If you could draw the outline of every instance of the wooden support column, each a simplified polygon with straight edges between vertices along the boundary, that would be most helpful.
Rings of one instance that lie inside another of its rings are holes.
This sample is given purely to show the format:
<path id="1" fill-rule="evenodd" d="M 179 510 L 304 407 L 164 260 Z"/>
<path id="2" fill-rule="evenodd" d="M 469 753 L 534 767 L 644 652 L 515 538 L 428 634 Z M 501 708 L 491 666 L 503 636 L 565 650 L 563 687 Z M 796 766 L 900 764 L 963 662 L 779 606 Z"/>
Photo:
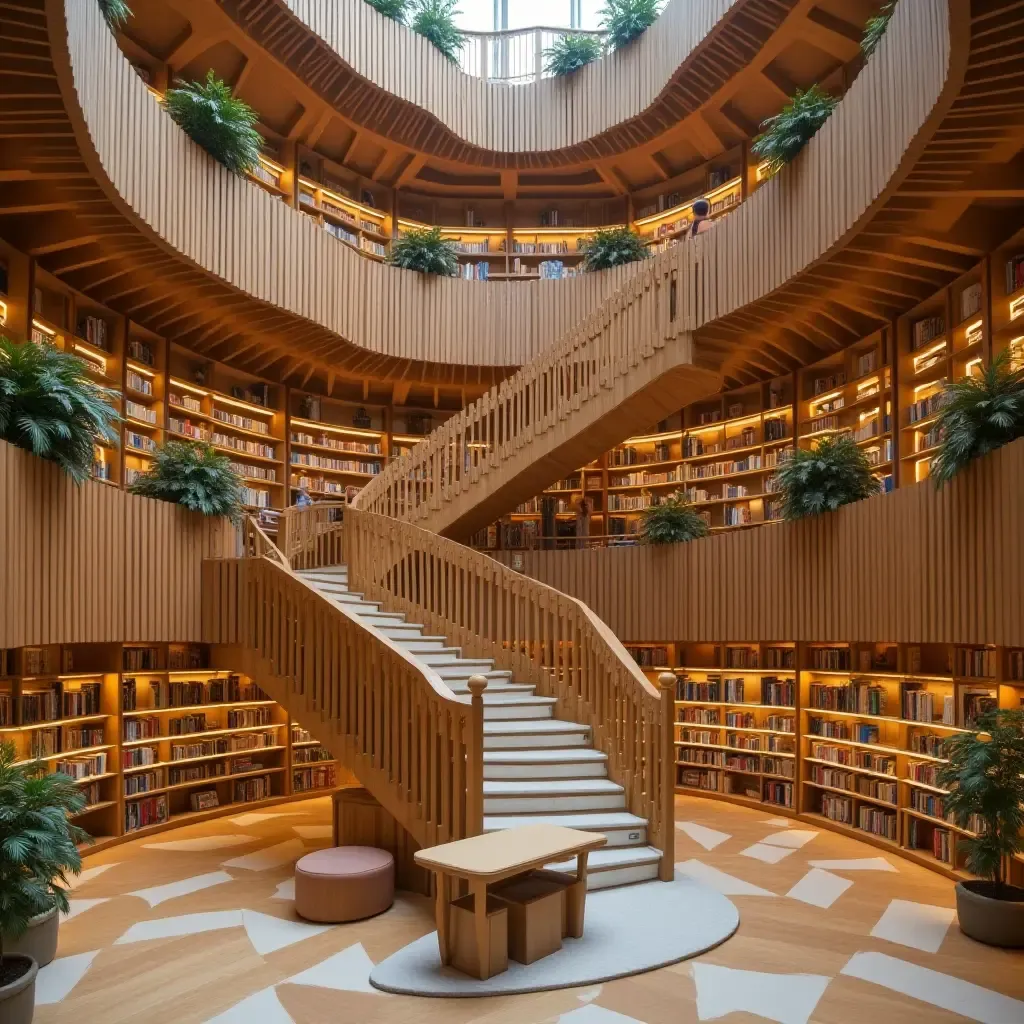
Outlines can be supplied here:
<path id="1" fill-rule="evenodd" d="M 472 696 L 471 701 L 470 734 L 467 755 L 466 790 L 467 815 L 466 830 L 466 837 L 482 834 L 483 830 L 483 694 L 488 684 L 486 677 L 480 674 L 469 677 L 468 684 Z"/>

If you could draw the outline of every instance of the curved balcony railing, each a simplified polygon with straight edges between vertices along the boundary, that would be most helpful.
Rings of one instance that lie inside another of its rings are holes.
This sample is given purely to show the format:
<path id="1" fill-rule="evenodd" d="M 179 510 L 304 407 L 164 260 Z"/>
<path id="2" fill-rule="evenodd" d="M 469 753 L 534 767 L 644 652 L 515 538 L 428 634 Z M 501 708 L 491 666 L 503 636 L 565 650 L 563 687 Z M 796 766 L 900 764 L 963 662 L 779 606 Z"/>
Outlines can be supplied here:
<path id="1" fill-rule="evenodd" d="M 603 31 L 536 26 L 526 28 L 487 32 L 463 31 L 463 44 L 459 56 L 459 67 L 467 75 L 490 82 L 523 85 L 551 77 L 545 69 L 545 51 L 552 47 L 558 39 L 568 36 L 590 36 L 603 42 L 607 34 Z"/>

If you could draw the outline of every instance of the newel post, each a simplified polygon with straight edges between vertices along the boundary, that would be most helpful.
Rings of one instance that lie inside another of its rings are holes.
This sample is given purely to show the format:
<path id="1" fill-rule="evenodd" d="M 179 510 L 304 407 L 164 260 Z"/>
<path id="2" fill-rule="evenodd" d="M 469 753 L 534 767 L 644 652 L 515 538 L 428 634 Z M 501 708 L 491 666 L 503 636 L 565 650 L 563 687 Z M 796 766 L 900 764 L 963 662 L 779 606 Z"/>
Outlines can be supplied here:
<path id="1" fill-rule="evenodd" d="M 663 881 L 671 881 L 674 876 L 674 843 L 675 839 L 674 804 L 676 767 L 675 762 L 675 737 L 674 733 L 675 711 L 676 677 L 672 672 L 663 672 L 657 677 L 661 693 L 661 721 L 659 749 L 660 771 L 660 801 L 662 824 L 661 846 L 662 856 L 658 877 Z"/>
<path id="2" fill-rule="evenodd" d="M 466 837 L 483 834 L 483 776 L 484 708 L 483 695 L 489 681 L 482 674 L 469 677 L 468 684 L 471 694 L 470 732 L 467 753 L 467 810 Z"/>

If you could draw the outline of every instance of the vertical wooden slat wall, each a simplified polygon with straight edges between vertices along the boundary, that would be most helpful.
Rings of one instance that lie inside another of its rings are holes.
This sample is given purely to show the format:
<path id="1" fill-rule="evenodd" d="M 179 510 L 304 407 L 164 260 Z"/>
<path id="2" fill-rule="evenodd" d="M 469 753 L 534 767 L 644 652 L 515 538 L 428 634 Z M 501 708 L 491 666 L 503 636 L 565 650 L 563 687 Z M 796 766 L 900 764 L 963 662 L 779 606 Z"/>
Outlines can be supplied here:
<path id="1" fill-rule="evenodd" d="M 308 218 L 216 164 L 168 118 L 118 48 L 95 5 L 84 0 L 65 0 L 67 57 L 54 46 L 54 58 L 69 110 L 77 105 L 89 133 L 78 142 L 88 149 L 127 209 L 163 241 L 197 265 L 250 296 L 315 323 L 370 353 L 430 363 L 509 367 L 523 364 L 543 353 L 590 314 L 600 318 L 602 303 L 627 301 L 637 265 L 567 280 L 520 283 L 432 279 L 367 260 L 331 237 Z M 891 180 L 942 93 L 950 62 L 948 0 L 903 0 L 877 53 L 794 169 L 762 188 L 709 235 L 696 260 L 693 246 L 678 246 L 651 262 L 682 282 L 694 330 L 765 295 L 817 261 L 863 220 Z M 724 0 L 674 3 L 648 33 L 679 34 L 684 50 L 726 11 Z M 318 4 L 324 19 L 351 15 L 353 38 L 360 39 L 360 21 L 381 16 L 356 0 L 349 5 Z M 594 105 L 639 102 L 627 90 L 593 90 Z M 557 119 L 529 116 L 519 120 L 546 132 Z M 447 91 L 454 117 L 466 105 L 453 88 Z M 400 72 L 392 59 L 386 75 L 415 74 L 412 62 Z M 496 127 L 514 122 L 512 116 L 492 119 Z M 635 61 L 639 49 L 620 58 Z M 580 97 L 581 112 L 592 105 Z"/>
<path id="2" fill-rule="evenodd" d="M 379 88 L 430 113 L 461 140 L 486 150 L 514 153 L 556 150 L 583 143 L 650 108 L 683 63 L 705 41 L 721 18 L 745 0 L 670 0 L 656 22 L 635 43 L 563 79 L 550 79 L 515 87 L 465 75 L 424 38 L 383 16 L 362 0 L 284 0 L 292 13 L 339 55 L 342 61 Z"/>
<path id="3" fill-rule="evenodd" d="M 0 587 L 0 648 L 49 643 L 199 641 L 201 637 L 201 560 L 235 553 L 234 529 L 225 520 L 210 520 L 172 505 L 135 496 L 93 480 L 78 487 L 50 463 L 0 441 Z"/>
<path id="4" fill-rule="evenodd" d="M 590 606 L 619 637 L 638 642 L 768 642 L 773 641 L 949 643 L 1024 646 L 1024 491 L 1024 443 L 1023 439 L 990 454 L 940 491 L 929 481 L 874 497 L 821 517 L 676 545 L 557 551 L 501 552 L 498 560 Z"/>

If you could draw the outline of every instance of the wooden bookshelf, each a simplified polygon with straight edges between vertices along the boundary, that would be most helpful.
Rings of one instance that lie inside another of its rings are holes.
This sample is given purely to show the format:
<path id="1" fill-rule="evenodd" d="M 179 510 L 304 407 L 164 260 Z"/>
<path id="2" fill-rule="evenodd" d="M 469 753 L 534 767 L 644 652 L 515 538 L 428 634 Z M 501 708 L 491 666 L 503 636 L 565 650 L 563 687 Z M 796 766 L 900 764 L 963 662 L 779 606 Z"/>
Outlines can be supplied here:
<path id="1" fill-rule="evenodd" d="M 15 649 L 0 658 L 0 740 L 12 742 L 21 762 L 40 760 L 47 770 L 70 773 L 86 795 L 88 805 L 75 819 L 96 841 L 85 850 L 98 850 L 121 840 L 212 817 L 243 805 L 256 806 L 333 789 L 339 777 L 350 782 L 354 778 L 251 680 L 228 669 L 210 667 L 211 651 L 202 645 L 158 644 L 60 645 Z"/>
<path id="2" fill-rule="evenodd" d="M 666 670 L 677 675 L 676 730 L 677 792 L 709 796 L 794 817 L 842 832 L 960 878 L 967 877 L 955 839 L 971 830 L 946 820 L 935 772 L 945 761 L 943 743 L 972 726 L 972 714 L 984 707 L 1024 707 L 1024 649 L 940 644 L 838 643 L 664 643 L 624 644 L 653 683 Z M 1012 864 L 1015 877 L 1024 875 L 1024 862 Z"/>
<path id="3" fill-rule="evenodd" d="M 883 329 L 826 359 L 799 371 L 797 408 L 799 443 L 802 448 L 813 448 L 821 437 L 849 435 L 866 454 L 882 490 L 891 490 L 894 485 L 893 386 L 890 354 L 892 341 L 889 329 Z"/>
<path id="4" fill-rule="evenodd" d="M 311 496 L 327 500 L 340 500 L 353 495 L 384 467 L 388 454 L 388 410 L 382 406 L 345 402 L 293 392 L 290 398 L 289 435 L 289 504 L 295 501 L 300 486 L 305 484 Z"/>
<path id="5" fill-rule="evenodd" d="M 717 219 L 731 212 L 743 199 L 743 176 L 739 174 L 726 177 L 724 181 L 718 180 L 729 173 L 713 168 L 702 171 L 705 180 L 691 194 L 691 198 L 683 200 L 678 192 L 658 197 L 653 205 L 658 206 L 667 202 L 668 208 L 647 212 L 646 207 L 632 223 L 632 227 L 639 234 L 652 255 L 663 251 L 685 238 L 693 222 L 692 206 L 700 198 L 707 199 L 711 206 L 710 219 Z"/>

